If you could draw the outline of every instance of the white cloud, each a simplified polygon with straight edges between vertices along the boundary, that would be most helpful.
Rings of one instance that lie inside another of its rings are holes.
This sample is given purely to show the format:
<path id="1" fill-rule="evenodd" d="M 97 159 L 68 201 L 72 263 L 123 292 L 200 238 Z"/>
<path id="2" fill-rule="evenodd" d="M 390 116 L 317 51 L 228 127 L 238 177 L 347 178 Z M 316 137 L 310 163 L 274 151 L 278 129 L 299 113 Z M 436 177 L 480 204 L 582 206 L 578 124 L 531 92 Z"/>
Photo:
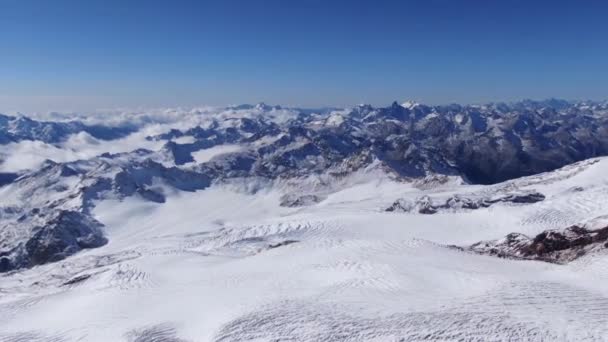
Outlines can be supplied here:
<path id="1" fill-rule="evenodd" d="M 288 109 L 273 109 L 251 108 L 240 110 L 229 108 L 207 107 L 190 108 L 133 109 L 129 110 L 120 109 L 101 111 L 90 113 L 63 113 L 53 112 L 28 114 L 27 116 L 35 120 L 60 122 L 71 121 L 80 121 L 89 125 L 122 126 L 128 125 L 138 127 L 138 131 L 124 138 L 110 141 L 99 140 L 84 132 L 72 135 L 63 143 L 51 145 L 38 141 L 23 141 L 0 146 L 0 172 L 13 172 L 36 168 L 47 159 L 57 162 L 65 162 L 92 158 L 105 152 L 114 153 L 127 152 L 141 148 L 153 150 L 159 150 L 166 141 L 148 141 L 145 137 L 154 136 L 175 129 L 185 130 L 196 126 L 209 127 L 214 120 L 221 122 L 229 122 L 229 119 L 265 117 L 269 121 L 282 122 L 294 118 L 298 112 Z M 199 153 L 202 159 L 210 159 L 217 151 L 206 150 Z M 177 141 L 183 143 L 193 141 L 192 137 L 183 137 Z M 232 152 L 230 147 L 220 153 Z"/>
<path id="2" fill-rule="evenodd" d="M 57 145 L 53 145 L 38 141 L 23 141 L 0 146 L 0 159 L 4 159 L 0 166 L 0 172 L 15 172 L 30 169 L 34 169 L 38 167 L 47 159 L 57 162 L 66 162 L 83 159 L 88 159 L 104 153 L 104 152 L 115 153 L 127 152 L 142 148 L 153 150 L 157 150 L 161 148 L 165 141 L 150 141 L 145 139 L 149 130 L 144 130 L 132 134 L 124 138 L 110 141 L 98 140 L 87 133 L 83 132 L 70 136 L 68 140 L 61 144 Z"/>

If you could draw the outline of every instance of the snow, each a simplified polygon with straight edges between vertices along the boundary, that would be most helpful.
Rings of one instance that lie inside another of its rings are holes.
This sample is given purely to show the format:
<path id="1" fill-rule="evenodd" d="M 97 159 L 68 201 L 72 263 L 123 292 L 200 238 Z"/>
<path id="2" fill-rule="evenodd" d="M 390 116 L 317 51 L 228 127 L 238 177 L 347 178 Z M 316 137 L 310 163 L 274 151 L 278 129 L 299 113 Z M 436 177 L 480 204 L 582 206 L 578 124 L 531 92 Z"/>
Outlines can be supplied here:
<path id="1" fill-rule="evenodd" d="M 345 120 L 344 116 L 338 113 L 333 113 L 327 118 L 327 122 L 326 122 L 328 126 L 340 126 Z"/>
<path id="2" fill-rule="evenodd" d="M 449 244 L 465 245 L 484 239 L 498 238 L 514 231 L 530 234 L 546 227 L 556 228 L 608 212 L 608 182 L 600 176 L 608 170 L 608 159 L 580 163 L 557 171 L 490 186 L 461 185 L 450 183 L 421 191 L 411 183 L 399 183 L 371 172 L 352 175 L 318 204 L 301 208 L 283 208 L 278 206 L 283 189 L 276 184 L 253 194 L 231 186 L 216 185 L 203 191 L 171 193 L 164 204 L 145 202 L 137 197 L 99 202 L 93 215 L 106 225 L 107 246 L 82 252 L 59 262 L 0 277 L 0 340 L 51 339 L 98 341 L 149 340 L 225 341 L 270 341 L 275 340 L 326 341 L 443 340 L 606 340 L 608 262 L 606 256 L 590 256 L 566 266 L 538 262 L 509 260 L 465 253 L 444 247 Z M 415 198 L 425 194 L 436 198 L 466 193 L 493 193 L 514 188 L 539 190 L 548 200 L 528 205 L 497 205 L 487 209 L 426 215 L 388 213 L 381 211 L 399 197 Z M 70 286 L 60 284 L 85 273 L 90 278 Z M 204 159 L 235 149 L 223 146 L 205 154 Z M 552 217 L 555 209 L 569 214 L 565 217 Z M 286 241 L 297 241 L 274 248 L 268 247 Z M 583 187 L 584 191 L 568 191 L 575 185 Z"/>
<path id="3" fill-rule="evenodd" d="M 240 151 L 244 148 L 239 145 L 219 145 L 210 148 L 197 151 L 193 152 L 192 155 L 196 163 L 202 163 L 207 162 L 217 156 L 224 154 L 236 152 Z"/>
<path id="4" fill-rule="evenodd" d="M 0 164 L 0 172 L 15 172 L 39 168 L 45 160 L 51 160 L 57 162 L 66 162 L 84 159 L 89 159 L 107 152 L 112 153 L 129 152 L 140 148 L 158 151 L 166 141 L 157 141 L 147 140 L 146 137 L 152 132 L 156 132 L 155 128 L 149 130 L 144 130 L 131 134 L 125 138 L 107 141 L 97 139 L 85 132 L 80 132 L 69 137 L 68 140 L 57 145 L 48 144 L 40 141 L 32 141 L 26 140 L 15 143 L 0 145 L 0 160 L 4 159 Z"/>
<path id="5" fill-rule="evenodd" d="M 265 146 L 272 144 L 280 139 L 285 135 L 282 133 L 274 136 L 264 136 L 264 137 L 257 140 L 252 144 L 254 147 L 258 147 Z"/>
<path id="6" fill-rule="evenodd" d="M 407 109 L 412 109 L 418 106 L 420 104 L 414 101 L 409 100 L 402 103 L 401 106 Z"/>
<path id="7" fill-rule="evenodd" d="M 196 141 L 195 137 L 191 136 L 184 136 L 177 138 L 173 139 L 173 143 L 174 142 L 178 144 L 186 144 L 193 143 Z"/>
<path id="8" fill-rule="evenodd" d="M 247 120 L 285 123 L 298 118 L 298 111 L 261 105 L 226 108 L 173 109 L 116 113 L 114 117 L 49 114 L 51 120 L 81 119 L 88 123 L 135 123 L 140 130 L 119 140 L 103 141 L 81 131 L 54 145 L 33 140 L 0 145 L 0 172 L 39 168 L 46 158 L 59 162 L 93 158 L 76 164 L 79 169 L 91 172 L 62 175 L 62 165 L 53 165 L 39 177 L 27 177 L 0 187 L 0 241 L 25 241 L 33 232 L 17 222 L 27 215 L 35 222 L 45 222 L 42 215 L 30 213 L 35 208 L 81 209 L 83 190 L 102 178 L 114 183 L 116 174 L 135 166 L 139 178 L 145 178 L 148 157 L 168 164 L 152 180 L 132 185 L 164 195 L 164 203 L 146 201 L 139 191 L 125 197 L 110 191 L 92 199 L 91 216 L 103 223 L 107 245 L 79 252 L 64 260 L 0 274 L 0 341 L 323 341 L 516 340 L 535 341 L 608 340 L 608 254 L 605 249 L 591 252 L 565 265 L 497 258 L 458 250 L 480 241 L 499 241 L 512 232 L 532 237 L 547 229 L 562 229 L 577 224 L 594 230 L 608 226 L 608 158 L 590 159 L 550 172 L 487 186 L 465 184 L 460 176 L 441 176 L 429 171 L 423 179 L 400 178 L 377 159 L 367 163 L 338 162 L 325 167 L 322 155 L 293 156 L 296 165 L 317 165 L 308 171 L 266 175 L 253 174 L 219 175 L 208 189 L 182 192 L 168 185 L 167 179 L 192 183 L 216 169 L 196 165 L 227 155 L 279 143 L 277 149 L 269 149 L 267 163 L 313 143 L 311 137 L 291 136 L 287 125 L 258 138 L 237 141 L 193 152 L 194 163 L 177 166 L 163 148 L 167 141 L 156 136 L 173 128 L 184 130 L 196 126 L 218 130 L 206 139 L 219 141 L 224 127 L 238 132 L 240 138 L 253 138 Z M 405 213 L 385 211 L 398 199 L 410 204 L 421 198 L 441 204 L 450 198 L 495 199 L 518 193 L 541 193 L 546 199 L 533 204 L 497 202 L 486 208 L 466 209 L 455 206 L 428 216 L 417 211 Z M 360 130 L 360 136 L 395 141 L 403 136 L 390 130 L 376 137 L 363 134 L 366 126 L 349 126 L 361 120 L 345 111 L 311 114 L 304 126 L 322 133 L 342 131 L 334 126 Z M 489 134 L 504 139 L 503 120 L 488 117 Z M 131 152 L 142 147 L 159 153 L 96 157 L 103 153 Z M 182 132 L 171 140 L 178 144 L 198 143 L 197 138 Z M 301 207 L 282 207 L 285 196 L 307 199 Z M 417 120 L 421 126 L 443 114 L 432 112 Z M 206 170 L 180 177 L 179 169 Z M 411 109 L 419 105 L 408 101 L 402 106 Z M 461 123 L 467 116 L 458 114 L 454 122 Z M 404 122 L 382 118 L 399 126 Z"/>

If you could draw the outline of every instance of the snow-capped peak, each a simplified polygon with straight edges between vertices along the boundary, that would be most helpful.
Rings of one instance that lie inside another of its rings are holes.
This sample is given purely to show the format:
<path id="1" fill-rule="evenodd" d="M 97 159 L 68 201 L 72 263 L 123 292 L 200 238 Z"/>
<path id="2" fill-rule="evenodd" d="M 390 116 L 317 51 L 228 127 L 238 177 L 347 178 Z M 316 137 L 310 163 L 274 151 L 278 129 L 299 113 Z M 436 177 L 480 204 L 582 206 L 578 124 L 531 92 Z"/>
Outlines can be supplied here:
<path id="1" fill-rule="evenodd" d="M 412 109 L 420 105 L 421 104 L 415 101 L 409 100 L 402 103 L 401 102 L 401 106 L 407 109 Z"/>

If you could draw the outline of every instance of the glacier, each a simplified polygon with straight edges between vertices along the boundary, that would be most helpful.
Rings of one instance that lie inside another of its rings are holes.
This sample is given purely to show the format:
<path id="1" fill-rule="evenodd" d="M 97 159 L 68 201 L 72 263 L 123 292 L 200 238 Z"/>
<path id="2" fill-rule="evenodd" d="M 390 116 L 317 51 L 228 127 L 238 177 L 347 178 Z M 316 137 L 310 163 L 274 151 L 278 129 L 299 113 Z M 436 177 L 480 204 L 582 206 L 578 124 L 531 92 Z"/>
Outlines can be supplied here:
<path id="1" fill-rule="evenodd" d="M 391 341 L 450 340 L 605 341 L 608 316 L 608 137 L 608 102 L 525 101 L 515 103 L 433 106 L 410 102 L 378 108 L 366 104 L 345 108 L 300 109 L 262 104 L 93 115 L 67 114 L 0 117 L 0 341 Z"/>

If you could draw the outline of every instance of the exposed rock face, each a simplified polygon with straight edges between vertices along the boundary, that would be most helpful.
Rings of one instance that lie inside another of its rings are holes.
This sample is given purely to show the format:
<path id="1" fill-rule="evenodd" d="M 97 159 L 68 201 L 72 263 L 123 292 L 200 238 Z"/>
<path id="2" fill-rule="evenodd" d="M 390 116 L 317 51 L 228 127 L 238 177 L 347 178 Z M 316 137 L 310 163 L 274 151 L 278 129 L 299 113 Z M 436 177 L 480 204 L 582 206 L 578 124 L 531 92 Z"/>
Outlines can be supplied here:
<path id="1" fill-rule="evenodd" d="M 480 242 L 469 247 L 466 249 L 476 253 L 508 258 L 538 260 L 563 264 L 571 261 L 592 251 L 605 249 L 608 250 L 608 226 L 597 229 L 589 229 L 575 225 L 567 228 L 562 231 L 550 230 L 542 232 L 533 238 L 517 233 L 511 233 L 504 238 L 499 240 Z"/>
<path id="2" fill-rule="evenodd" d="M 289 194 L 285 195 L 281 198 L 280 206 L 287 207 L 298 207 L 312 205 L 318 203 L 323 199 L 318 196 L 313 194 L 307 195 L 299 195 L 301 196 Z"/>
<path id="3" fill-rule="evenodd" d="M 165 201 L 164 186 L 183 191 L 193 191 L 206 188 L 211 184 L 211 178 L 205 174 L 166 166 L 148 159 L 149 152 L 135 151 L 125 160 L 121 159 L 126 155 L 104 155 L 98 159 L 68 163 L 56 163 L 49 161 L 38 170 L 24 175 L 14 180 L 12 195 L 24 202 L 22 207 L 3 207 L 0 202 L 0 273 L 61 260 L 83 249 L 100 247 L 107 242 L 102 229 L 103 225 L 90 216 L 90 209 L 97 200 L 108 198 L 122 199 L 131 196 L 138 196 L 145 200 L 160 203 Z"/>
<path id="4" fill-rule="evenodd" d="M 536 192 L 523 192 L 519 193 L 504 194 L 492 197 L 475 197 L 471 198 L 457 195 L 451 197 L 441 203 L 436 203 L 428 196 L 421 197 L 413 201 L 405 199 L 398 199 L 385 210 L 389 212 L 404 212 L 409 213 L 416 212 L 422 214 L 434 214 L 441 211 L 472 210 L 489 207 L 497 203 L 509 203 L 522 204 L 539 202 L 546 198 L 543 194 Z"/>
<path id="5" fill-rule="evenodd" d="M 83 249 L 99 247 L 107 243 L 107 239 L 103 236 L 101 223 L 86 215 L 73 211 L 60 211 L 47 217 L 41 217 L 41 223 L 31 229 L 31 238 L 9 250 L 0 251 L 0 272 L 5 272 L 17 268 L 28 267 L 61 260 Z"/>
<path id="6" fill-rule="evenodd" d="M 82 249 L 99 247 L 107 243 L 107 239 L 103 237 L 101 229 L 103 225 L 90 217 L 74 211 L 63 211 L 46 222 L 45 226 L 38 226 L 33 229 L 34 234 L 25 245 L 26 250 L 30 260 L 29 264 L 33 265 L 60 260 Z"/>
<path id="7" fill-rule="evenodd" d="M 159 180 L 170 186 L 183 191 L 193 191 L 206 188 L 210 185 L 211 181 L 210 177 L 205 174 L 180 169 L 176 167 L 166 167 L 159 163 L 150 160 L 146 160 L 142 163 L 138 163 L 125 167 L 114 176 L 113 185 L 116 192 L 122 196 L 126 197 L 137 193 L 143 198 L 147 200 L 159 203 L 165 202 L 165 197 L 162 193 L 154 189 L 154 179 Z"/>
<path id="8" fill-rule="evenodd" d="M 284 241 L 268 245 L 268 249 L 272 249 L 277 248 L 284 246 L 300 242 L 296 240 L 286 240 Z"/>
<path id="9" fill-rule="evenodd" d="M 4 173 L 0 172 L 0 187 L 10 183 L 14 181 L 18 176 L 18 174 L 14 173 Z"/>

